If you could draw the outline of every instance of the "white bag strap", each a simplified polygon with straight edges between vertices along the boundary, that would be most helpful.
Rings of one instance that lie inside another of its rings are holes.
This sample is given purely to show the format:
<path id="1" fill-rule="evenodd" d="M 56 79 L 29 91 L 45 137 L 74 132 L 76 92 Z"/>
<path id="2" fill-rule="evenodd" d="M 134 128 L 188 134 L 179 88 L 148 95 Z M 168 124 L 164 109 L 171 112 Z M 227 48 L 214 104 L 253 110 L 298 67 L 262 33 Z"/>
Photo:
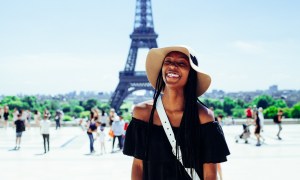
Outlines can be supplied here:
<path id="1" fill-rule="evenodd" d="M 170 123 L 168 119 L 167 115 L 163 106 L 161 96 L 159 96 L 157 100 L 156 108 L 162 124 L 163 128 L 170 143 L 172 147 L 172 151 L 173 153 L 183 166 L 184 167 L 182 160 L 182 158 L 181 151 L 179 145 L 177 150 L 178 156 L 176 156 L 176 140 Z M 193 174 L 194 180 L 200 180 L 199 176 L 198 175 L 195 170 L 192 170 Z M 186 171 L 192 179 L 191 171 L 191 168 L 185 168 Z"/>

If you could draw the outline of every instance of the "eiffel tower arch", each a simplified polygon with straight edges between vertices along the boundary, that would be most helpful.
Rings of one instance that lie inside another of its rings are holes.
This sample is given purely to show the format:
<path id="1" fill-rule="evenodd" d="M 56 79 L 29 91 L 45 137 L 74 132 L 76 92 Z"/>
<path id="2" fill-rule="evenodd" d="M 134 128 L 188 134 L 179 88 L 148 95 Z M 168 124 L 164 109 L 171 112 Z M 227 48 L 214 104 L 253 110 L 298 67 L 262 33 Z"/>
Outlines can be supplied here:
<path id="1" fill-rule="evenodd" d="M 141 48 L 147 48 L 149 49 L 158 47 L 156 40 L 159 35 L 155 33 L 153 21 L 151 4 L 151 0 L 136 0 L 135 18 L 134 25 L 134 30 L 130 37 L 132 41 L 130 47 L 127 59 L 125 66 L 124 71 L 119 72 L 119 82 L 116 89 L 113 94 L 110 101 L 111 107 L 115 108 L 118 111 L 124 100 L 128 95 L 135 91 L 140 90 L 154 90 L 150 84 L 147 79 L 145 71 L 135 71 L 135 68 L 138 51 Z"/>

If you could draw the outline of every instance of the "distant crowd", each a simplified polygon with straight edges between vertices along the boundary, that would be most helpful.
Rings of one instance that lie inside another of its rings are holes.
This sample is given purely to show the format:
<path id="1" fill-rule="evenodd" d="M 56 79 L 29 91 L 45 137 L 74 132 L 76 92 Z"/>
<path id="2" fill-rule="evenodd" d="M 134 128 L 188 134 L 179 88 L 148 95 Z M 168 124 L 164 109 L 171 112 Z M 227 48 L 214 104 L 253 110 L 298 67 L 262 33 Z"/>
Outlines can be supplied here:
<path id="1" fill-rule="evenodd" d="M 112 142 L 112 152 L 119 151 L 123 149 L 124 140 L 126 131 L 129 121 L 124 121 L 122 116 L 118 115 L 113 108 L 107 113 L 103 110 L 99 110 L 98 108 L 93 108 L 90 110 L 90 114 L 88 118 L 80 118 L 78 124 L 83 131 L 86 131 L 89 139 L 89 143 L 90 155 L 95 153 L 94 143 L 95 145 L 95 140 L 99 141 L 100 150 L 100 154 L 106 153 L 105 142 L 105 138 Z M 15 108 L 11 115 L 8 106 L 3 106 L 5 107 L 0 107 L 0 123 L 3 124 L 4 130 L 11 126 L 16 130 L 16 144 L 13 150 L 19 150 L 21 147 L 21 140 L 23 132 L 31 128 L 31 125 L 34 125 L 39 128 L 44 142 L 44 153 L 50 152 L 50 130 L 51 124 L 50 118 L 55 121 L 55 129 L 58 130 L 61 128 L 61 123 L 63 119 L 64 113 L 60 110 L 56 110 L 54 117 L 46 108 L 42 113 L 36 110 L 32 113 L 30 110 L 26 110 L 20 109 Z M 115 142 L 118 138 L 118 148 L 115 148 Z M 13 118 L 9 121 L 11 116 Z M 109 131 L 104 131 L 106 129 Z"/>

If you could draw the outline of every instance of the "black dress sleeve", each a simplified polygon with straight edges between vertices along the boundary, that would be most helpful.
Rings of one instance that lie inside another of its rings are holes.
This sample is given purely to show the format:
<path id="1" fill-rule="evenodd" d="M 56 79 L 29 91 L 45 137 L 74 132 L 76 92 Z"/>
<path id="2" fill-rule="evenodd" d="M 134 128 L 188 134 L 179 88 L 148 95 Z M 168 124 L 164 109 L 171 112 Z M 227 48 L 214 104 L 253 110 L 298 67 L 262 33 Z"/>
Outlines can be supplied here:
<path id="1" fill-rule="evenodd" d="M 223 131 L 221 127 L 218 122 L 215 121 L 210 123 L 204 124 L 201 125 L 202 142 L 201 147 L 202 145 L 202 152 L 201 154 L 203 162 L 201 163 L 218 163 L 227 161 L 227 157 L 230 153 L 225 139 Z"/>
<path id="2" fill-rule="evenodd" d="M 123 154 L 130 156 L 132 156 L 138 159 L 144 160 L 145 159 L 146 141 L 148 123 L 142 121 L 134 118 L 133 117 L 127 129 L 126 134 L 124 147 L 123 152 Z"/>

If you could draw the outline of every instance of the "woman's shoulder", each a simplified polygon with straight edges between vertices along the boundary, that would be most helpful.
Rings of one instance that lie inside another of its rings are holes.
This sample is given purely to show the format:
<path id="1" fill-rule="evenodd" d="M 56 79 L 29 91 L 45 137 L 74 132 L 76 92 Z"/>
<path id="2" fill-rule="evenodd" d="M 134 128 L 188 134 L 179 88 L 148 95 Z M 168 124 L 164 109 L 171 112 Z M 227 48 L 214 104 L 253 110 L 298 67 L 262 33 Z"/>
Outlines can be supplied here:
<path id="1" fill-rule="evenodd" d="M 199 115 L 200 124 L 204 124 L 209 123 L 214 121 L 214 115 L 213 111 L 212 111 L 208 108 L 202 104 L 199 103 L 198 105 Z"/>
<path id="2" fill-rule="evenodd" d="M 143 122 L 148 122 L 149 120 L 149 119 L 151 112 L 153 104 L 153 101 L 151 100 L 147 101 L 145 101 L 134 106 L 133 113 L 133 117 L 138 120 L 145 121 Z"/>

